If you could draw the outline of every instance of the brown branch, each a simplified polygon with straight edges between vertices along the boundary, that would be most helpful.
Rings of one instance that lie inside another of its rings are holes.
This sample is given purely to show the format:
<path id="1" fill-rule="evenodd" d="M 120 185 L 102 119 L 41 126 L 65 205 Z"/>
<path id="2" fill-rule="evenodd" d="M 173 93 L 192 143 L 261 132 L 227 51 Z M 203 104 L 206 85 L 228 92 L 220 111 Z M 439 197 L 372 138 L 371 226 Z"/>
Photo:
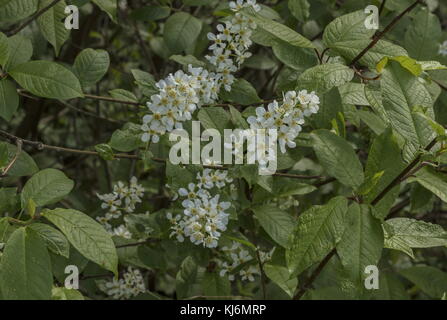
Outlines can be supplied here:
<path id="1" fill-rule="evenodd" d="M 7 166 L 3 169 L 1 175 L 0 173 L 0 178 L 1 178 L 5 177 L 16 161 L 20 155 L 22 151 L 22 144 L 23 144 L 22 140 L 18 139 L 15 142 L 17 147 L 16 152 L 13 158 Z"/>
<path id="2" fill-rule="evenodd" d="M 0 136 L 10 141 L 17 142 L 15 141 L 21 140 L 23 144 L 28 145 L 37 149 L 38 150 L 53 150 L 53 151 L 70 153 L 86 155 L 93 156 L 100 156 L 99 152 L 93 151 L 62 147 L 50 145 L 45 144 L 39 141 L 34 141 L 22 139 L 7 132 L 0 129 Z M 311 176 L 292 174 L 278 173 L 274 173 L 272 176 L 284 177 L 297 179 L 308 180 L 322 179 L 324 177 L 318 176 Z M 142 160 L 142 158 L 135 154 L 117 153 L 119 154 L 114 154 L 114 158 L 119 159 L 127 159 Z M 228 170 L 228 167 L 221 166 L 217 165 L 203 165 L 204 168 L 219 170 Z M 160 163 L 164 163 L 167 161 L 166 159 L 156 158 L 155 157 L 150 159 Z M 334 180 L 328 181 L 330 182 Z"/>
<path id="3" fill-rule="evenodd" d="M 307 290 L 312 284 L 319 275 L 325 266 L 329 261 L 335 254 L 336 253 L 336 249 L 334 247 L 334 249 L 330 251 L 328 255 L 321 261 L 317 268 L 313 271 L 311 275 L 293 298 L 295 300 L 300 300 Z"/>
<path id="4" fill-rule="evenodd" d="M 402 19 L 402 17 L 414 9 L 417 5 L 422 3 L 422 0 L 417 0 L 397 16 L 387 25 L 383 31 L 376 34 L 370 44 L 363 50 L 352 60 L 350 64 L 351 66 L 355 64 L 371 49 L 372 49 L 383 36 L 392 29 L 397 22 Z"/>
<path id="5" fill-rule="evenodd" d="M 379 11 L 379 15 L 381 15 L 385 7 L 386 1 L 387 0 L 382 0 L 381 7 L 380 5 Z"/>
<path id="6" fill-rule="evenodd" d="M 380 194 L 376 196 L 371 203 L 371 205 L 375 206 L 387 193 L 405 179 L 408 173 L 410 173 L 414 167 L 418 164 L 421 158 L 421 153 L 394 179 L 390 182 Z M 435 137 L 430 143 L 424 150 L 427 151 L 431 150 L 438 140 Z"/>
<path id="7" fill-rule="evenodd" d="M 84 94 L 84 97 L 88 99 L 91 99 L 105 101 L 109 102 L 125 104 L 130 105 L 139 106 L 142 105 L 138 102 L 129 101 L 125 100 L 117 99 L 110 97 L 87 94 Z"/>
<path id="8" fill-rule="evenodd" d="M 39 17 L 54 6 L 59 2 L 62 0 L 55 0 L 52 2 L 47 6 L 43 8 L 30 17 L 29 19 L 19 26 L 8 33 L 8 36 L 12 36 L 16 34 L 22 30 L 27 26 L 33 21 Z"/>

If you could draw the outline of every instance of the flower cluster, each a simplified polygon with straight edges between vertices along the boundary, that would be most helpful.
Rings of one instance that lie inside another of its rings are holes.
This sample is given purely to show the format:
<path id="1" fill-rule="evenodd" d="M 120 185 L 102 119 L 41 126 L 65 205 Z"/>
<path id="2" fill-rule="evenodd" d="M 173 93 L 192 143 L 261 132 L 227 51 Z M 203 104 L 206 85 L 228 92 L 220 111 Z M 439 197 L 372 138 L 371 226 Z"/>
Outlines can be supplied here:
<path id="1" fill-rule="evenodd" d="M 239 11 L 245 7 L 252 7 L 256 11 L 260 11 L 260 7 L 255 0 L 239 0 L 236 2 L 230 2 L 230 8 L 236 13 L 231 20 L 217 26 L 218 34 L 208 33 L 208 37 L 213 43 L 209 48 L 212 52 L 211 56 L 206 56 L 206 59 L 216 68 L 219 85 L 223 85 L 227 91 L 231 91 L 231 87 L 234 81 L 234 77 L 232 74 L 238 70 L 245 60 L 252 55 L 248 50 L 252 43 L 250 39 L 252 32 L 256 27 L 256 24 L 249 18 L 243 16 Z"/>
<path id="2" fill-rule="evenodd" d="M 197 184 L 190 183 L 187 188 L 179 188 L 178 193 L 182 200 L 183 213 L 175 216 L 168 212 L 167 217 L 172 224 L 170 237 L 176 237 L 179 242 L 183 242 L 185 238 L 189 238 L 192 243 L 206 247 L 213 248 L 217 247 L 218 241 L 222 232 L 226 230 L 229 214 L 224 211 L 231 207 L 231 202 L 220 201 L 220 195 L 211 196 L 210 190 L 216 187 L 220 189 L 233 180 L 227 176 L 227 171 L 205 169 L 202 174 L 197 173 Z"/>
<path id="3" fill-rule="evenodd" d="M 442 56 L 447 56 L 447 40 L 445 41 L 441 44 L 440 45 L 439 50 L 439 54 L 444 55 Z"/>
<path id="4" fill-rule="evenodd" d="M 195 110 L 203 105 L 212 103 L 217 100 L 218 88 L 215 74 L 209 72 L 202 68 L 193 68 L 190 64 L 188 68 L 189 74 L 179 70 L 173 74 L 169 74 L 167 78 L 158 82 L 156 86 L 159 90 L 158 94 L 151 96 L 151 101 L 147 102 L 147 106 L 150 113 L 143 117 L 143 124 L 141 128 L 143 132 L 142 141 L 157 143 L 160 136 L 175 129 L 183 129 L 183 121 L 190 120 Z"/>
<path id="5" fill-rule="evenodd" d="M 144 192 L 144 188 L 138 182 L 136 177 L 132 177 L 128 186 L 121 181 L 114 185 L 112 193 L 101 195 L 97 193 L 97 197 L 102 201 L 101 208 L 109 211 L 105 215 L 97 218 L 97 219 L 105 228 L 109 233 L 129 239 L 133 236 L 131 234 L 127 229 L 125 225 L 121 225 L 114 229 L 110 223 L 111 220 L 120 218 L 124 212 L 127 213 L 133 213 L 136 207 L 136 204 L 141 203 Z"/>
<path id="6" fill-rule="evenodd" d="M 219 273 L 221 277 L 227 276 L 230 281 L 235 281 L 235 274 L 233 271 L 241 265 L 250 261 L 254 260 L 254 257 L 250 255 L 249 251 L 243 249 L 241 244 L 233 241 L 232 246 L 228 247 L 226 246 L 221 249 L 225 257 L 225 260 L 218 259 L 217 262 L 218 266 L 220 269 Z M 251 264 L 239 270 L 239 275 L 243 281 L 246 280 L 253 282 L 256 275 L 260 275 L 260 272 L 258 264 Z M 263 263 L 270 260 L 273 252 L 266 252 L 260 251 L 259 253 L 262 264 Z M 230 263 L 227 261 L 231 261 Z"/>
<path id="7" fill-rule="evenodd" d="M 150 142 L 157 143 L 161 136 L 176 129 L 182 129 L 185 121 L 190 120 L 195 110 L 206 104 L 216 103 L 221 86 L 230 92 L 234 79 L 232 73 L 236 72 L 240 66 L 251 54 L 247 51 L 252 43 L 250 39 L 253 30 L 256 26 L 250 19 L 243 16 L 239 11 L 245 7 L 252 7 L 257 11 L 261 10 L 254 0 L 239 0 L 230 4 L 230 8 L 236 12 L 231 21 L 226 21 L 225 25 L 221 24 L 217 25 L 218 35 L 209 33 L 208 38 L 214 42 L 209 49 L 213 51 L 213 56 L 206 56 L 209 62 L 215 66 L 216 73 L 208 71 L 202 68 L 194 68 L 189 64 L 187 73 L 180 70 L 160 81 L 156 85 L 159 92 L 151 97 L 150 101 L 147 102 L 148 112 L 143 118 L 143 123 L 141 127 L 143 133 L 141 138 L 143 142 Z"/>
<path id="8" fill-rule="evenodd" d="M 302 126 L 305 122 L 305 118 L 318 112 L 320 102 L 319 98 L 314 92 L 308 93 L 306 89 L 298 92 L 294 91 L 288 91 L 283 98 L 282 105 L 275 100 L 268 105 L 267 110 L 262 106 L 256 108 L 256 116 L 250 116 L 247 121 L 252 129 L 278 129 L 278 142 L 282 153 L 286 153 L 286 145 L 290 148 L 297 147 L 294 141 L 302 129 Z"/>
<path id="9" fill-rule="evenodd" d="M 100 289 L 102 291 L 112 298 L 121 300 L 125 299 L 129 299 L 138 295 L 145 292 L 146 290 L 144 279 L 141 273 L 138 269 L 133 269 L 132 267 L 128 267 L 127 271 L 123 273 L 123 277 L 118 280 L 114 278 L 110 281 L 102 281 L 98 282 L 98 286 Z"/>

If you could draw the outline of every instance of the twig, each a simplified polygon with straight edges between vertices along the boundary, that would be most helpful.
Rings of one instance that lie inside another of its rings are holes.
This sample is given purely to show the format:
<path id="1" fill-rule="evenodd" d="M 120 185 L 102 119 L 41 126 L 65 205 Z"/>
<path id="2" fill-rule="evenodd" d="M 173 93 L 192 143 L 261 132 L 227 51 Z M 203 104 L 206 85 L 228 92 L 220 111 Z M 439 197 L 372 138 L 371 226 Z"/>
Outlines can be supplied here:
<path id="1" fill-rule="evenodd" d="M 387 25 L 383 31 L 376 34 L 370 44 L 363 50 L 352 60 L 350 64 L 351 66 L 357 63 L 369 50 L 373 48 L 382 37 L 393 28 L 396 23 L 404 16 L 415 8 L 418 4 L 422 3 L 422 0 L 418 0 L 416 1 L 397 16 Z"/>
<path id="2" fill-rule="evenodd" d="M 17 147 L 16 152 L 13 158 L 7 166 L 5 167 L 0 175 L 0 178 L 2 178 L 6 176 L 8 172 L 12 167 L 20 155 L 22 151 L 22 147 L 23 143 L 22 140 L 18 139 L 15 141 Z"/>
<path id="3" fill-rule="evenodd" d="M 421 158 L 421 154 L 419 154 L 398 176 L 390 182 L 380 194 L 376 196 L 376 197 L 371 203 L 372 206 L 375 206 L 386 194 L 403 180 L 407 175 L 419 162 Z M 438 140 L 435 137 L 430 143 L 424 150 L 427 151 L 431 150 Z"/>
<path id="4" fill-rule="evenodd" d="M 70 148 L 48 145 L 38 141 L 34 141 L 22 139 L 7 132 L 0 129 L 0 136 L 12 141 L 16 142 L 18 140 L 22 140 L 23 144 L 31 146 L 39 150 L 44 150 L 44 149 L 57 151 L 58 152 L 63 152 L 86 155 L 95 156 L 100 156 L 99 152 L 93 151 Z M 318 176 L 311 176 L 292 174 L 278 173 L 274 173 L 272 176 L 284 177 L 297 179 L 308 180 L 322 179 L 324 177 Z M 129 159 L 142 160 L 142 158 L 134 154 L 119 153 L 112 156 L 117 159 Z M 203 165 L 204 168 L 219 170 L 228 170 L 228 167 L 221 166 L 217 165 Z M 155 157 L 150 159 L 160 163 L 164 163 L 167 161 L 166 159 L 156 158 Z M 328 181 L 330 182 L 334 180 Z"/>
<path id="5" fill-rule="evenodd" d="M 382 0 L 381 7 L 380 5 L 379 11 L 379 15 L 381 15 L 385 7 L 386 1 L 387 0 Z"/>
<path id="6" fill-rule="evenodd" d="M 266 300 L 266 276 L 264 270 L 263 265 L 258 248 L 256 248 L 256 254 L 261 275 L 261 284 L 263 299 Z"/>
<path id="7" fill-rule="evenodd" d="M 336 249 L 332 249 L 329 253 L 320 263 L 318 266 L 312 273 L 305 283 L 293 298 L 295 300 L 300 300 L 307 290 L 312 284 L 314 281 L 319 275 L 325 266 L 336 252 Z"/>
<path id="8" fill-rule="evenodd" d="M 88 99 L 91 99 L 105 101 L 111 102 L 124 104 L 131 105 L 140 106 L 141 104 L 137 102 L 130 101 L 112 98 L 112 97 L 101 96 L 88 94 L 84 94 L 84 97 Z"/>
<path id="9" fill-rule="evenodd" d="M 16 34 L 22 30 L 27 26 L 33 21 L 39 17 L 54 6 L 59 2 L 62 0 L 55 0 L 52 2 L 47 6 L 43 8 L 39 11 L 37 12 L 33 15 L 26 21 L 22 24 L 8 33 L 8 36 L 12 36 Z"/>

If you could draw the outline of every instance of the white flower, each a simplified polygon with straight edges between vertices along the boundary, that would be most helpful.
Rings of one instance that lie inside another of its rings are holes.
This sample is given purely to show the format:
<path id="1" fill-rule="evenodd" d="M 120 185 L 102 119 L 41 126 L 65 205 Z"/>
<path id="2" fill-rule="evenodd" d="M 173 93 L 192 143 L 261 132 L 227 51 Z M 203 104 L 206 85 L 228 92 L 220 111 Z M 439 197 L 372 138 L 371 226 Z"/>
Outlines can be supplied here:
<path id="1" fill-rule="evenodd" d="M 197 173 L 198 184 L 190 183 L 187 188 L 180 188 L 177 193 L 180 197 L 184 199 L 181 203 L 183 207 L 183 213 L 173 217 L 172 213 L 168 213 L 166 217 L 171 223 L 171 232 L 170 237 L 176 237 L 179 242 L 183 242 L 185 238 L 189 238 L 192 243 L 209 248 L 213 248 L 217 247 L 221 232 L 225 231 L 227 227 L 229 214 L 225 212 L 231 207 L 231 202 L 220 201 L 220 195 L 212 196 L 208 190 L 214 187 L 223 188 L 227 183 L 233 181 L 228 176 L 226 171 L 206 169 L 201 173 Z"/>
<path id="2" fill-rule="evenodd" d="M 99 289 L 101 290 L 110 297 L 114 299 L 129 299 L 138 295 L 145 292 L 146 290 L 144 279 L 140 271 L 129 266 L 127 270 L 119 280 L 114 278 L 110 281 L 99 281 L 98 284 Z"/>
<path id="3" fill-rule="evenodd" d="M 285 93 L 283 99 L 282 104 L 275 100 L 267 105 L 267 111 L 263 106 L 256 108 L 256 116 L 251 116 L 246 119 L 252 129 L 278 129 L 278 142 L 282 153 L 288 151 L 286 147 L 295 148 L 296 146 L 295 140 L 301 131 L 306 117 L 310 116 L 318 112 L 320 102 L 319 98 L 314 92 L 308 93 L 306 89 L 298 92 L 290 91 Z M 264 151 L 267 151 L 268 142 L 258 142 Z M 258 159 L 260 165 L 265 165 L 266 159 Z M 253 157 L 253 154 L 248 154 Z"/>
<path id="4" fill-rule="evenodd" d="M 440 43 L 439 50 L 439 54 L 444 55 L 442 56 L 447 56 L 447 40 L 445 41 L 441 44 Z"/>

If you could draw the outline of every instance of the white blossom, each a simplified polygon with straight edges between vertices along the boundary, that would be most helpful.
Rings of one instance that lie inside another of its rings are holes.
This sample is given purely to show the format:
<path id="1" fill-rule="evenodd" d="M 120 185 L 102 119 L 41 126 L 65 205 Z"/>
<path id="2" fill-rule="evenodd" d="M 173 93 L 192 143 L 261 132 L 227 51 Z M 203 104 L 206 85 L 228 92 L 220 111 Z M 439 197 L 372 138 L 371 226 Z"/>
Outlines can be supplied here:
<path id="1" fill-rule="evenodd" d="M 439 54 L 444 55 L 442 56 L 447 56 L 447 40 L 445 41 L 441 44 L 440 43 L 439 50 Z"/>
<path id="2" fill-rule="evenodd" d="M 282 153 L 286 153 L 286 147 L 295 148 L 297 143 L 293 142 L 302 130 L 302 126 L 305 122 L 305 117 L 308 117 L 318 112 L 320 101 L 318 96 L 313 92 L 308 93 L 306 89 L 298 92 L 294 91 L 290 91 L 285 94 L 283 98 L 282 104 L 275 100 L 267 105 L 267 110 L 262 106 L 256 108 L 256 116 L 252 116 L 248 117 L 247 121 L 252 129 L 274 129 L 278 130 L 278 143 Z M 266 140 L 265 146 L 269 145 Z"/>
<path id="3" fill-rule="evenodd" d="M 122 278 L 118 279 L 118 280 L 114 278 L 110 281 L 99 281 L 98 286 L 102 291 L 110 297 L 114 299 L 129 299 L 138 295 L 145 292 L 146 290 L 144 279 L 140 271 L 131 267 L 128 267 L 127 271 L 123 274 Z"/>
<path id="4" fill-rule="evenodd" d="M 226 183 L 233 181 L 227 175 L 227 171 L 206 169 L 201 173 L 197 173 L 198 184 L 190 183 L 187 188 L 180 188 L 177 194 L 182 199 L 181 204 L 183 208 L 183 212 L 174 216 L 172 213 L 167 213 L 166 217 L 171 222 L 171 237 L 176 237 L 177 241 L 182 242 L 187 238 L 193 243 L 197 245 L 201 245 L 208 248 L 216 248 L 221 234 L 227 227 L 229 214 L 225 211 L 231 207 L 231 202 L 221 201 L 219 194 L 213 196 L 209 191 L 215 187 L 218 189 L 225 187 Z"/>

